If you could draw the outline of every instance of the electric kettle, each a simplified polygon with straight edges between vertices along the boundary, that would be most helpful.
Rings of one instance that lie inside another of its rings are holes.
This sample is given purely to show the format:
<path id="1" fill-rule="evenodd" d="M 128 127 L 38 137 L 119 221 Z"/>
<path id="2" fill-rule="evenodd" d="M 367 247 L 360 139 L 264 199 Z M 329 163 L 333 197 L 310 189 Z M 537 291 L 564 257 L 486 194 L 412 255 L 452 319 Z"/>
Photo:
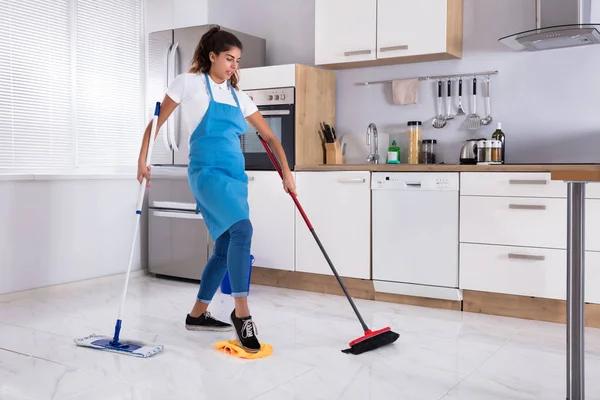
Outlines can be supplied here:
<path id="1" fill-rule="evenodd" d="M 479 140 L 486 140 L 485 139 L 480 139 L 469 139 L 463 142 L 462 148 L 461 148 L 459 160 L 460 160 L 460 164 L 477 164 L 477 146 Z"/>

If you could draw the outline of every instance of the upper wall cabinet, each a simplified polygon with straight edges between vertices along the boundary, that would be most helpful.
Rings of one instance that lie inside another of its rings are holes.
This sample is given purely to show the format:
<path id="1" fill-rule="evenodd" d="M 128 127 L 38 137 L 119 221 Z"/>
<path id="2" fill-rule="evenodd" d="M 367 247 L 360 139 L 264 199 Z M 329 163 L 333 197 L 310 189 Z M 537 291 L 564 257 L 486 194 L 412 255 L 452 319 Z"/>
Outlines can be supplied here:
<path id="1" fill-rule="evenodd" d="M 315 0 L 315 64 L 337 69 L 455 59 L 462 57 L 463 27 L 463 0 Z"/>

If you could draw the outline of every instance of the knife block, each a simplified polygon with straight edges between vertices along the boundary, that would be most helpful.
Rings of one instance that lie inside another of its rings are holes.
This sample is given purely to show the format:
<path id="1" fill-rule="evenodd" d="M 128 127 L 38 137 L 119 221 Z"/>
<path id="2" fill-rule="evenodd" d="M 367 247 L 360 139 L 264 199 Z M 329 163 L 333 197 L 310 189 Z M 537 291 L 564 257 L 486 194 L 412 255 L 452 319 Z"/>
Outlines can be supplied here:
<path id="1" fill-rule="evenodd" d="M 341 146 L 339 140 L 336 140 L 332 143 L 325 143 L 325 164 L 344 164 L 344 159 L 342 153 Z"/>

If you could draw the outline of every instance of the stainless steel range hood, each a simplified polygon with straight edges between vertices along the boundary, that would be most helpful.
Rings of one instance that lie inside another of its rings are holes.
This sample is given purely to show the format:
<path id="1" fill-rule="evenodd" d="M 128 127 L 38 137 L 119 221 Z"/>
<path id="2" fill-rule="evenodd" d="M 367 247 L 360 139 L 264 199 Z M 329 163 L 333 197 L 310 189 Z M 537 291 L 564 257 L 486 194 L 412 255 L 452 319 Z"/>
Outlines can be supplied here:
<path id="1" fill-rule="evenodd" d="M 535 0 L 536 6 L 536 29 L 526 31 L 510 35 L 499 39 L 499 41 L 515 51 L 537 51 L 580 46 L 600 43 L 600 20 L 595 23 L 591 23 L 592 9 L 592 1 L 597 8 L 599 2 L 590 0 Z"/>

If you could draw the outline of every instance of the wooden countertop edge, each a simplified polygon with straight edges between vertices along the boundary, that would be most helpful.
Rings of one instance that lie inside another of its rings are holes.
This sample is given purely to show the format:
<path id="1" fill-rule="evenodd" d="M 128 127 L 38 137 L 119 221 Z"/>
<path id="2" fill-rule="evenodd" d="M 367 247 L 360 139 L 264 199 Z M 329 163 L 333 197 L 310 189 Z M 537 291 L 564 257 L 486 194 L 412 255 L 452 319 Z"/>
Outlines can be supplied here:
<path id="1" fill-rule="evenodd" d="M 576 169 L 556 169 L 551 171 L 551 180 L 563 181 L 588 182 L 595 182 L 600 181 L 600 166 L 581 166 Z"/>
<path id="2" fill-rule="evenodd" d="M 378 165 L 356 164 L 322 165 L 312 165 L 296 166 L 294 171 L 357 171 L 380 172 L 495 172 L 550 172 L 552 175 L 552 180 L 579 180 L 600 181 L 600 164 L 517 164 L 495 165 L 459 165 L 451 164 L 425 165 L 421 164 L 417 165 L 400 164 L 398 165 L 382 164 Z"/>

